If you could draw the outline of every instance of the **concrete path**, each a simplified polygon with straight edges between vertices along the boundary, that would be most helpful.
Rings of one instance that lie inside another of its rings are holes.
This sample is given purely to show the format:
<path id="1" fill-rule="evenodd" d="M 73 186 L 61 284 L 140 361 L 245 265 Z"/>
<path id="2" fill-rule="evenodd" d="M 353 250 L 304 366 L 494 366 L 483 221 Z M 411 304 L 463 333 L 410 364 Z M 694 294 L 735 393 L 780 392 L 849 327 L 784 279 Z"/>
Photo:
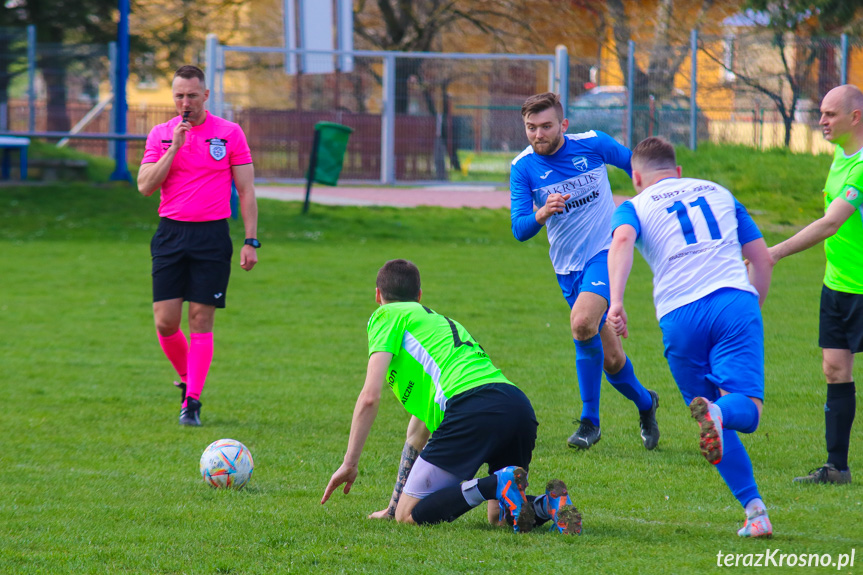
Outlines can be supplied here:
<path id="1" fill-rule="evenodd" d="M 476 208 L 509 208 L 509 192 L 498 190 L 491 186 L 461 186 L 457 185 L 410 187 L 363 187 L 314 185 L 311 192 L 311 202 L 316 204 L 335 205 L 412 207 L 425 206 L 437 206 L 455 208 L 465 207 Z M 261 198 L 267 198 L 291 201 L 305 201 L 305 187 L 301 186 L 256 184 L 256 195 Z"/>

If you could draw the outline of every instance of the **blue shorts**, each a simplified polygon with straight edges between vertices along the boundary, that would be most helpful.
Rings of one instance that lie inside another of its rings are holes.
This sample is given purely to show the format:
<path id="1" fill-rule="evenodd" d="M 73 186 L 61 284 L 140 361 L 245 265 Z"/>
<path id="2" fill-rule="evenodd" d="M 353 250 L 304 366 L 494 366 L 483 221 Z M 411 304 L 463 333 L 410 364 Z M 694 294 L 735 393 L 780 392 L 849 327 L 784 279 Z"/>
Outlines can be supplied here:
<path id="1" fill-rule="evenodd" d="M 762 319 L 757 295 L 732 288 L 722 288 L 700 299 L 668 313 L 660 319 L 659 324 L 662 331 L 666 357 L 672 374 L 687 405 L 696 397 L 702 396 L 713 402 L 720 397 L 720 388 L 730 393 L 741 393 L 749 397 L 764 399 L 764 344 Z"/>
<path id="2" fill-rule="evenodd" d="M 607 260 L 607 249 L 600 252 L 588 261 L 583 270 L 571 272 L 567 274 L 557 274 L 558 283 L 568 304 L 572 308 L 579 294 L 583 292 L 590 292 L 602 296 L 606 302 L 610 301 L 610 293 Z"/>

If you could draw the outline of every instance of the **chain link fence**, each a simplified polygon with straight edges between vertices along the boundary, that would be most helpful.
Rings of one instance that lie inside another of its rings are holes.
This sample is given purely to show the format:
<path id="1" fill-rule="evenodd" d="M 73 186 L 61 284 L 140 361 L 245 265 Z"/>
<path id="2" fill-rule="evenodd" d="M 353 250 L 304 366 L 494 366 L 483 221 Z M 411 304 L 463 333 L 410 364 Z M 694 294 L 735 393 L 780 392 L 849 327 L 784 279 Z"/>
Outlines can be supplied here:
<path id="1" fill-rule="evenodd" d="M 767 34 L 763 29 L 742 27 L 730 34 L 692 36 L 687 44 L 654 46 L 630 44 L 627 58 L 608 50 L 591 58 L 559 59 L 552 55 L 452 54 L 372 52 L 304 52 L 270 48 L 217 46 L 207 68 L 211 91 L 210 109 L 244 126 L 252 148 L 258 177 L 274 180 L 303 180 L 309 162 L 315 122 L 337 122 L 353 128 L 342 174 L 343 180 L 394 182 L 501 182 L 512 158 L 527 146 L 519 110 L 526 96 L 549 89 L 568 93 L 566 110 L 571 132 L 599 129 L 631 146 L 647 135 L 663 135 L 679 146 L 711 141 L 762 148 L 787 147 L 796 152 L 825 153 L 833 149 L 819 133 L 819 103 L 828 90 L 841 83 L 863 84 L 863 40 L 855 37 L 811 38 Z M 74 131 L 112 133 L 111 54 L 108 46 L 35 44 L 27 29 L 0 29 L 0 129 L 10 132 Z M 140 135 L 177 114 L 168 99 L 163 106 L 129 105 L 128 133 Z M 70 139 L 66 145 L 97 155 L 110 155 L 110 141 Z M 128 163 L 137 164 L 143 153 L 143 141 L 129 141 Z"/>
<path id="2" fill-rule="evenodd" d="M 303 179 L 311 150 L 314 123 L 321 121 L 338 122 L 353 128 L 341 177 L 348 180 L 389 179 L 402 182 L 431 182 L 462 178 L 486 170 L 489 174 L 505 172 L 508 161 L 505 157 L 476 159 L 487 152 L 515 152 L 526 144 L 516 111 L 530 94 L 554 88 L 553 56 L 434 54 L 353 52 L 346 66 L 343 54 L 221 47 L 214 83 L 216 112 L 242 124 L 255 154 L 256 175 L 267 179 Z M 329 71 L 325 73 L 286 73 L 286 69 Z"/>

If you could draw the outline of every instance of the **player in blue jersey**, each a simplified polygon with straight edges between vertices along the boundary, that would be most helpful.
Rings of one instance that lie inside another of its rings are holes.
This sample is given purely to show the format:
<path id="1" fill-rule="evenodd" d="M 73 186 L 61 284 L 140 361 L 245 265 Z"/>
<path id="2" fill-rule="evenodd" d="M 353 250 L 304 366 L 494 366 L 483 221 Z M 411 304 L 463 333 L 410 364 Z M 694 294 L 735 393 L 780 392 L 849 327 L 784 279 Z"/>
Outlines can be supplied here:
<path id="1" fill-rule="evenodd" d="M 564 297 L 571 308 L 571 329 L 576 349 L 576 364 L 579 389 L 583 405 L 578 429 L 567 439 L 570 447 L 588 449 L 601 439 L 599 409 L 601 381 L 603 369 L 609 383 L 636 405 L 639 412 L 642 443 L 649 450 L 654 449 L 659 442 L 659 431 L 655 416 L 659 397 L 639 382 L 618 338 L 604 323 L 609 300 L 607 254 L 611 239 L 610 224 L 614 206 L 606 168 L 607 163 L 630 173 L 630 151 L 603 132 L 592 131 L 576 134 L 565 134 L 568 126 L 558 95 L 550 92 L 528 97 L 522 108 L 522 117 L 530 145 L 511 162 L 511 210 L 512 232 L 520 242 L 535 236 L 545 225 L 548 234 L 551 261 Z"/>
<path id="2" fill-rule="evenodd" d="M 728 190 L 710 181 L 681 177 L 673 146 L 662 138 L 646 138 L 632 152 L 632 177 L 637 196 L 618 207 L 612 219 L 613 239 L 608 259 L 611 301 L 607 322 L 619 336 L 628 337 L 624 294 L 633 259 L 633 247 L 637 245 L 654 273 L 654 301 L 670 370 L 700 429 L 700 450 L 715 467 L 746 511 L 746 524 L 737 533 L 744 537 L 769 537 L 773 530 L 754 478 L 751 461 L 736 432 L 753 433 L 759 424 L 764 396 L 763 330 L 760 309 L 770 284 L 772 265 L 765 241 L 745 209 Z M 749 260 L 748 272 L 741 255 Z"/>

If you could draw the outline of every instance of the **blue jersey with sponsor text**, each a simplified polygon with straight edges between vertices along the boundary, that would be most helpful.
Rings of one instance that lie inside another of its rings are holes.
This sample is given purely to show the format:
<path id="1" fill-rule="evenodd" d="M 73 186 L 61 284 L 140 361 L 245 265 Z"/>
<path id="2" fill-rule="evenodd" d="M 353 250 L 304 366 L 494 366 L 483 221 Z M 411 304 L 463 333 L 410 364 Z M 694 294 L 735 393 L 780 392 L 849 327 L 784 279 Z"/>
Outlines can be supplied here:
<path id="1" fill-rule="evenodd" d="M 564 145 L 552 155 L 537 155 L 530 145 L 512 161 L 510 185 L 512 232 L 520 242 L 536 235 L 542 226 L 535 221 L 534 206 L 538 209 L 545 205 L 547 196 L 553 193 L 570 194 L 563 213 L 553 215 L 546 223 L 550 248 L 549 253 L 555 273 L 562 274 L 583 270 L 587 262 L 600 252 L 609 248 L 611 240 L 611 218 L 615 207 L 605 165 L 609 164 L 624 170 L 631 175 L 630 159 L 631 151 L 600 130 L 582 133 L 564 135 Z"/>
<path id="2" fill-rule="evenodd" d="M 666 178 L 646 188 L 634 198 L 621 204 L 614 213 L 611 226 L 613 230 L 622 225 L 631 225 L 637 233 L 636 245 L 652 269 L 654 276 L 654 302 L 658 320 L 670 312 L 723 288 L 732 288 L 758 295 L 757 290 L 750 284 L 741 251 L 742 246 L 763 236 L 745 209 L 727 189 L 711 181 L 689 178 Z"/>

